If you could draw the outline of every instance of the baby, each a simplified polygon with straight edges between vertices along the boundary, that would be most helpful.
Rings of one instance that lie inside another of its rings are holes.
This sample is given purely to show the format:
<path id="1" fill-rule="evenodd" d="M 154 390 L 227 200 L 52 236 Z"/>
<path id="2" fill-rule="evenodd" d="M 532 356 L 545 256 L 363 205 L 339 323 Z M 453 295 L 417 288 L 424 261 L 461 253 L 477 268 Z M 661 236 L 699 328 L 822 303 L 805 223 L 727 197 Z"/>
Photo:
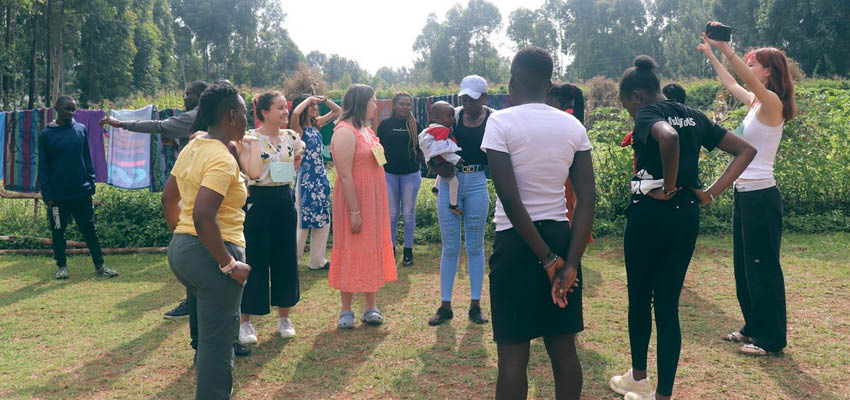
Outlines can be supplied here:
<path id="1" fill-rule="evenodd" d="M 420 133 L 418 137 L 420 147 L 424 154 L 427 161 L 433 159 L 440 162 L 448 162 L 457 167 L 462 165 L 463 160 L 456 152 L 462 150 L 451 135 L 451 128 L 455 123 L 455 112 L 453 107 L 445 101 L 438 101 L 431 106 L 431 113 L 434 123 Z M 438 175 L 436 187 L 441 179 L 445 179 L 449 187 L 449 210 L 459 217 L 462 213 L 458 206 L 458 188 L 459 184 L 456 176 L 445 178 Z"/>

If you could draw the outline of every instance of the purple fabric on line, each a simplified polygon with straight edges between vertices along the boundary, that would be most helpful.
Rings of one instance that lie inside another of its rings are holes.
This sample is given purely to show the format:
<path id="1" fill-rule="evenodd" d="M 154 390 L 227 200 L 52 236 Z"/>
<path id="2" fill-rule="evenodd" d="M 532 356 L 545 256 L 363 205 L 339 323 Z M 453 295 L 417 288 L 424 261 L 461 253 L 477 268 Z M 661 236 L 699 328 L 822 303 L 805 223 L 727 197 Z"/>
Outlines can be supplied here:
<path id="1" fill-rule="evenodd" d="M 105 130 L 98 122 L 106 116 L 104 110 L 77 110 L 74 115 L 74 118 L 77 122 L 86 126 L 88 135 L 87 139 L 95 175 L 95 182 L 106 182 L 108 177 L 106 157 L 106 151 L 104 141 L 104 136 Z"/>

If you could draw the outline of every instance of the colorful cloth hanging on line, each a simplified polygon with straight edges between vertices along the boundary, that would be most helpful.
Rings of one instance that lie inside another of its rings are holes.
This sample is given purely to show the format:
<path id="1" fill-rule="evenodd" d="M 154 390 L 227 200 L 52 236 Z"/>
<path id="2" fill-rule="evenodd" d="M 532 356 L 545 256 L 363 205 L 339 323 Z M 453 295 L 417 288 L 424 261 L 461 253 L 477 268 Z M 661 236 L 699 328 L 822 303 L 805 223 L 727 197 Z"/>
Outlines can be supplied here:
<path id="1" fill-rule="evenodd" d="M 88 144 L 93 166 L 95 173 L 95 182 L 107 182 L 108 174 L 106 159 L 106 150 L 104 140 L 105 129 L 99 123 L 105 116 L 104 110 L 76 110 L 74 114 L 74 120 L 86 127 Z"/>
<path id="2" fill-rule="evenodd" d="M 151 145 L 152 135 L 144 133 L 139 133 L 128 131 L 122 128 L 111 127 L 108 148 L 108 178 L 107 183 L 114 186 L 127 189 L 137 189 L 149 187 L 151 183 Z M 110 115 L 119 120 L 150 120 L 153 115 L 153 105 L 136 110 L 110 110 Z"/>
<path id="3" fill-rule="evenodd" d="M 5 190 L 28 193 L 38 192 L 37 174 L 38 150 L 38 134 L 53 118 L 53 109 L 43 108 L 42 109 L 11 112 L 5 113 L 5 135 L 3 143 L 3 177 Z"/>
<path id="4" fill-rule="evenodd" d="M 150 154 L 151 154 L 150 168 L 151 183 L 150 188 L 152 192 L 160 192 L 164 190 L 165 183 L 176 161 L 178 153 L 178 146 L 175 140 L 163 139 L 160 134 L 153 134 L 151 138 Z M 176 109 L 166 109 L 155 112 L 155 120 L 163 120 L 177 116 L 183 111 Z"/>

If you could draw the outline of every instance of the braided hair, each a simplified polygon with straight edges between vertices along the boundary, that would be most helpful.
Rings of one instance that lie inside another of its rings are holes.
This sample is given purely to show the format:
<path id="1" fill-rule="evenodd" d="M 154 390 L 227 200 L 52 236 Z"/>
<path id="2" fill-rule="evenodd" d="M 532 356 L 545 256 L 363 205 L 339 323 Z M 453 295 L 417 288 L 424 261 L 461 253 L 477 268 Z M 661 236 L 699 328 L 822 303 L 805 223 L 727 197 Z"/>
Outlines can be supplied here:
<path id="1" fill-rule="evenodd" d="M 411 109 L 406 118 L 407 127 L 409 134 L 409 144 L 408 149 L 411 160 L 416 160 L 419 152 L 418 145 L 418 127 L 414 116 Z M 395 118 L 395 107 L 399 99 L 403 97 L 407 97 L 412 101 L 412 96 L 408 93 L 404 91 L 397 91 L 392 99 L 393 115 Z"/>

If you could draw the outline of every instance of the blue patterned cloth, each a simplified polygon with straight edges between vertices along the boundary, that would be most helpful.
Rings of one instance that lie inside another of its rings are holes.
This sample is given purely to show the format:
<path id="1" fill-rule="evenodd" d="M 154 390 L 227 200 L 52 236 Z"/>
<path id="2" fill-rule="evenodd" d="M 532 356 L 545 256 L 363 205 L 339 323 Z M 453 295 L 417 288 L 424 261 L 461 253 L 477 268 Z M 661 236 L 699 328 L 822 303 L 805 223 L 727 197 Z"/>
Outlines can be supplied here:
<path id="1" fill-rule="evenodd" d="M 305 127 L 302 138 L 306 145 L 301 164 L 298 170 L 298 184 L 300 208 L 300 229 L 321 228 L 330 223 L 330 196 L 331 190 L 322 155 L 323 148 L 322 133 L 314 127 Z"/>

